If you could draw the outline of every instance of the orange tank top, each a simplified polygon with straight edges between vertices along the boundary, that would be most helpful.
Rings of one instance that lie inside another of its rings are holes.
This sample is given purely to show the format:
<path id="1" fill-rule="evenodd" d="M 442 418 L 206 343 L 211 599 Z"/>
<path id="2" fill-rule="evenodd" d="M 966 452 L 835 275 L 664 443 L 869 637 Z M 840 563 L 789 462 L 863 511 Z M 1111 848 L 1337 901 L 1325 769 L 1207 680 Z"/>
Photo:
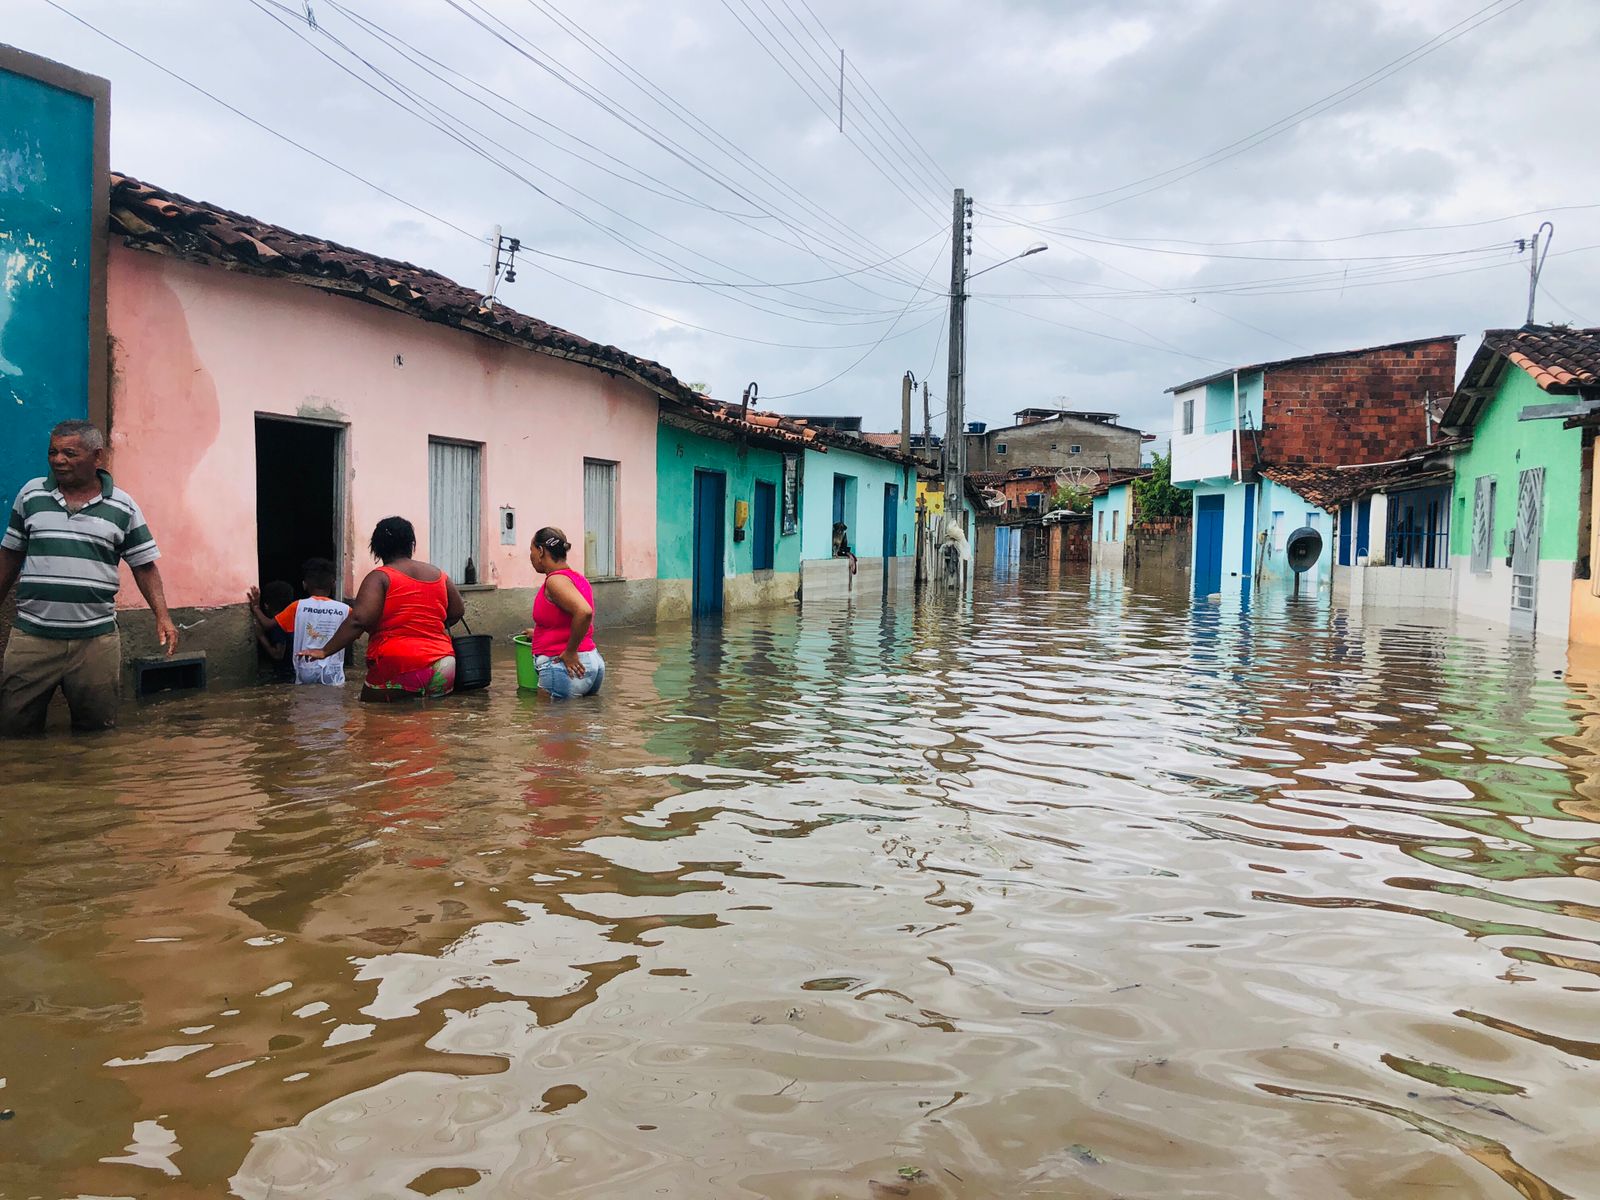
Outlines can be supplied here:
<path id="1" fill-rule="evenodd" d="M 442 572 L 438 579 L 430 582 L 419 581 L 389 566 L 378 567 L 389 580 L 379 627 L 370 635 L 367 651 L 368 662 L 381 659 L 393 663 L 398 670 L 424 666 L 454 653 L 454 647 L 445 625 L 448 597 L 446 577 Z"/>

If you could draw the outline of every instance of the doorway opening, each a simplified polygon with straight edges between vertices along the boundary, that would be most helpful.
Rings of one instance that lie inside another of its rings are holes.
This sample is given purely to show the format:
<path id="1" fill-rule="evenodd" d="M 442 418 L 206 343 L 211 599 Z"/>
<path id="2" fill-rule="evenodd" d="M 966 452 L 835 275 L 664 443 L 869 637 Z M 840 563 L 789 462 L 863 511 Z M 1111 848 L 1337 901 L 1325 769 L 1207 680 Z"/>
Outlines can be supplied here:
<path id="1" fill-rule="evenodd" d="M 303 565 L 308 558 L 319 557 L 333 560 L 341 590 L 345 578 L 342 552 L 344 427 L 332 424 L 258 415 L 255 421 L 256 457 L 256 532 L 258 552 L 258 577 L 262 586 L 276 579 L 289 583 L 300 597 Z"/>

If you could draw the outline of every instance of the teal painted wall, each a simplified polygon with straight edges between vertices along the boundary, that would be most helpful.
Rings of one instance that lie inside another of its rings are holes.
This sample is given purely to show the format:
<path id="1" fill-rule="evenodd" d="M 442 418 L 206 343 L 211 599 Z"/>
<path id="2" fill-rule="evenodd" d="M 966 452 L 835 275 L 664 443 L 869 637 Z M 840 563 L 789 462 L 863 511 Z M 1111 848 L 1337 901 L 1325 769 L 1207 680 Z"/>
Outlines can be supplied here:
<path id="1" fill-rule="evenodd" d="M 87 416 L 90 283 L 93 239 L 95 105 L 90 99 L 0 69 L 0 414 L 0 490 L 7 505 L 25 480 L 44 473 L 48 429 L 58 421 Z"/>
<path id="2" fill-rule="evenodd" d="M 1235 429 L 1234 410 L 1234 385 L 1232 375 L 1208 383 L 1205 388 L 1205 412 L 1196 414 L 1196 433 L 1218 433 Z M 1248 413 L 1248 419 L 1241 421 L 1241 428 L 1253 428 L 1259 431 L 1262 427 L 1264 376 L 1262 372 L 1252 372 L 1239 375 L 1239 405 L 1241 417 Z"/>
<path id="3" fill-rule="evenodd" d="M 892 483 L 900 488 L 895 556 L 914 555 L 915 521 L 915 476 L 897 463 L 831 446 L 826 453 L 808 450 L 804 454 L 801 501 L 801 557 L 805 559 L 829 558 L 832 554 L 832 500 L 834 475 L 841 474 L 854 478 L 855 521 L 848 521 L 851 543 L 858 557 L 878 557 L 882 555 L 884 486 Z"/>
<path id="4" fill-rule="evenodd" d="M 777 530 L 773 571 L 790 573 L 799 571 L 801 534 L 782 535 L 782 453 L 770 449 L 738 446 L 728 442 L 701 436 L 663 424 L 658 426 L 657 499 L 657 578 L 683 580 L 692 578 L 693 525 L 693 477 L 696 470 L 722 471 L 727 477 L 725 524 L 725 575 L 752 574 L 754 503 L 754 484 L 759 481 L 772 483 L 776 491 L 774 525 Z M 752 507 L 745 540 L 734 541 L 734 502 L 741 499 Z"/>
<path id="5" fill-rule="evenodd" d="M 1473 505 L 1476 478 L 1490 476 L 1497 480 L 1492 557 L 1502 557 L 1506 552 L 1505 534 L 1514 527 L 1520 471 L 1536 467 L 1545 467 L 1543 524 L 1540 546 L 1541 560 L 1575 561 L 1578 557 L 1578 499 L 1581 481 L 1582 431 L 1564 429 L 1562 420 L 1519 421 L 1517 416 L 1528 404 L 1547 404 L 1559 399 L 1543 392 L 1526 372 L 1508 365 L 1495 393 L 1473 429 L 1473 444 L 1457 458 L 1451 530 L 1451 553 L 1471 557 Z"/>
<path id="6" fill-rule="evenodd" d="M 1316 528 L 1324 539 L 1321 557 L 1304 578 L 1308 582 L 1329 580 L 1337 549 L 1333 517 L 1288 488 L 1263 478 L 1258 484 L 1250 527 L 1245 526 L 1247 485 L 1239 482 L 1220 485 L 1200 484 L 1193 489 L 1197 501 L 1201 496 L 1221 495 L 1224 499 L 1222 567 L 1222 593 L 1238 590 L 1244 577 L 1246 539 L 1250 541 L 1249 577 L 1256 575 L 1256 557 L 1261 552 L 1260 533 L 1266 531 L 1270 541 L 1274 512 L 1283 512 L 1283 537 L 1306 525 Z M 1280 549 L 1275 547 L 1267 557 L 1261 573 L 1262 582 L 1274 579 L 1292 582 L 1293 572 L 1288 569 Z M 1191 526 L 1191 564 L 1198 531 Z"/>
<path id="7" fill-rule="evenodd" d="M 1108 488 L 1105 493 L 1094 498 L 1092 512 L 1092 537 L 1098 541 L 1121 541 L 1126 540 L 1128 517 L 1130 506 L 1130 485 L 1124 483 Z M 1120 514 L 1120 518 L 1114 522 L 1112 514 Z"/>

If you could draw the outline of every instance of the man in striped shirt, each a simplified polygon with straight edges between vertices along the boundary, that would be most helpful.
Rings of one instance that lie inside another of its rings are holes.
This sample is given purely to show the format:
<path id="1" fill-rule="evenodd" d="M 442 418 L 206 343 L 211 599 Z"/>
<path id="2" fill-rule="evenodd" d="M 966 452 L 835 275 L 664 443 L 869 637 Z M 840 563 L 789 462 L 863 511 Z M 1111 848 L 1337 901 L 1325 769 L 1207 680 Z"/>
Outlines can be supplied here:
<path id="1" fill-rule="evenodd" d="M 17 614 L 0 669 L 0 735 L 42 732 L 51 699 L 58 686 L 67 698 L 74 730 L 108 729 L 116 723 L 121 677 L 120 641 L 115 614 L 119 561 L 126 561 L 155 618 L 159 641 L 171 656 L 179 638 L 169 614 L 156 561 L 160 553 L 137 504 L 102 468 L 105 445 L 103 431 L 87 421 L 66 421 L 52 429 L 49 447 L 50 476 L 29 481 L 19 493 L 0 543 L 0 604 L 16 585 Z"/>

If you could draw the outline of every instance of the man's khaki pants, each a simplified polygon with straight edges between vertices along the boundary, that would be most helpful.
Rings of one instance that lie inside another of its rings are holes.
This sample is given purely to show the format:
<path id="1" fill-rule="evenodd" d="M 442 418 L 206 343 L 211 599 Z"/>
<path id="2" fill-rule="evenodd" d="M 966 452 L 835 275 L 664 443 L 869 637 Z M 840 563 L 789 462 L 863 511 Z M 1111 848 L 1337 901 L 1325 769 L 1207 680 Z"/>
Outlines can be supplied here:
<path id="1" fill-rule="evenodd" d="M 0 735 L 11 736 L 40 733 L 44 729 L 48 708 L 56 688 L 60 687 L 68 704 L 74 730 L 85 731 L 112 729 L 116 724 L 121 685 L 120 636 L 115 632 L 91 638 L 71 639 L 42 638 L 13 628 L 6 647 L 0 673 Z"/>

